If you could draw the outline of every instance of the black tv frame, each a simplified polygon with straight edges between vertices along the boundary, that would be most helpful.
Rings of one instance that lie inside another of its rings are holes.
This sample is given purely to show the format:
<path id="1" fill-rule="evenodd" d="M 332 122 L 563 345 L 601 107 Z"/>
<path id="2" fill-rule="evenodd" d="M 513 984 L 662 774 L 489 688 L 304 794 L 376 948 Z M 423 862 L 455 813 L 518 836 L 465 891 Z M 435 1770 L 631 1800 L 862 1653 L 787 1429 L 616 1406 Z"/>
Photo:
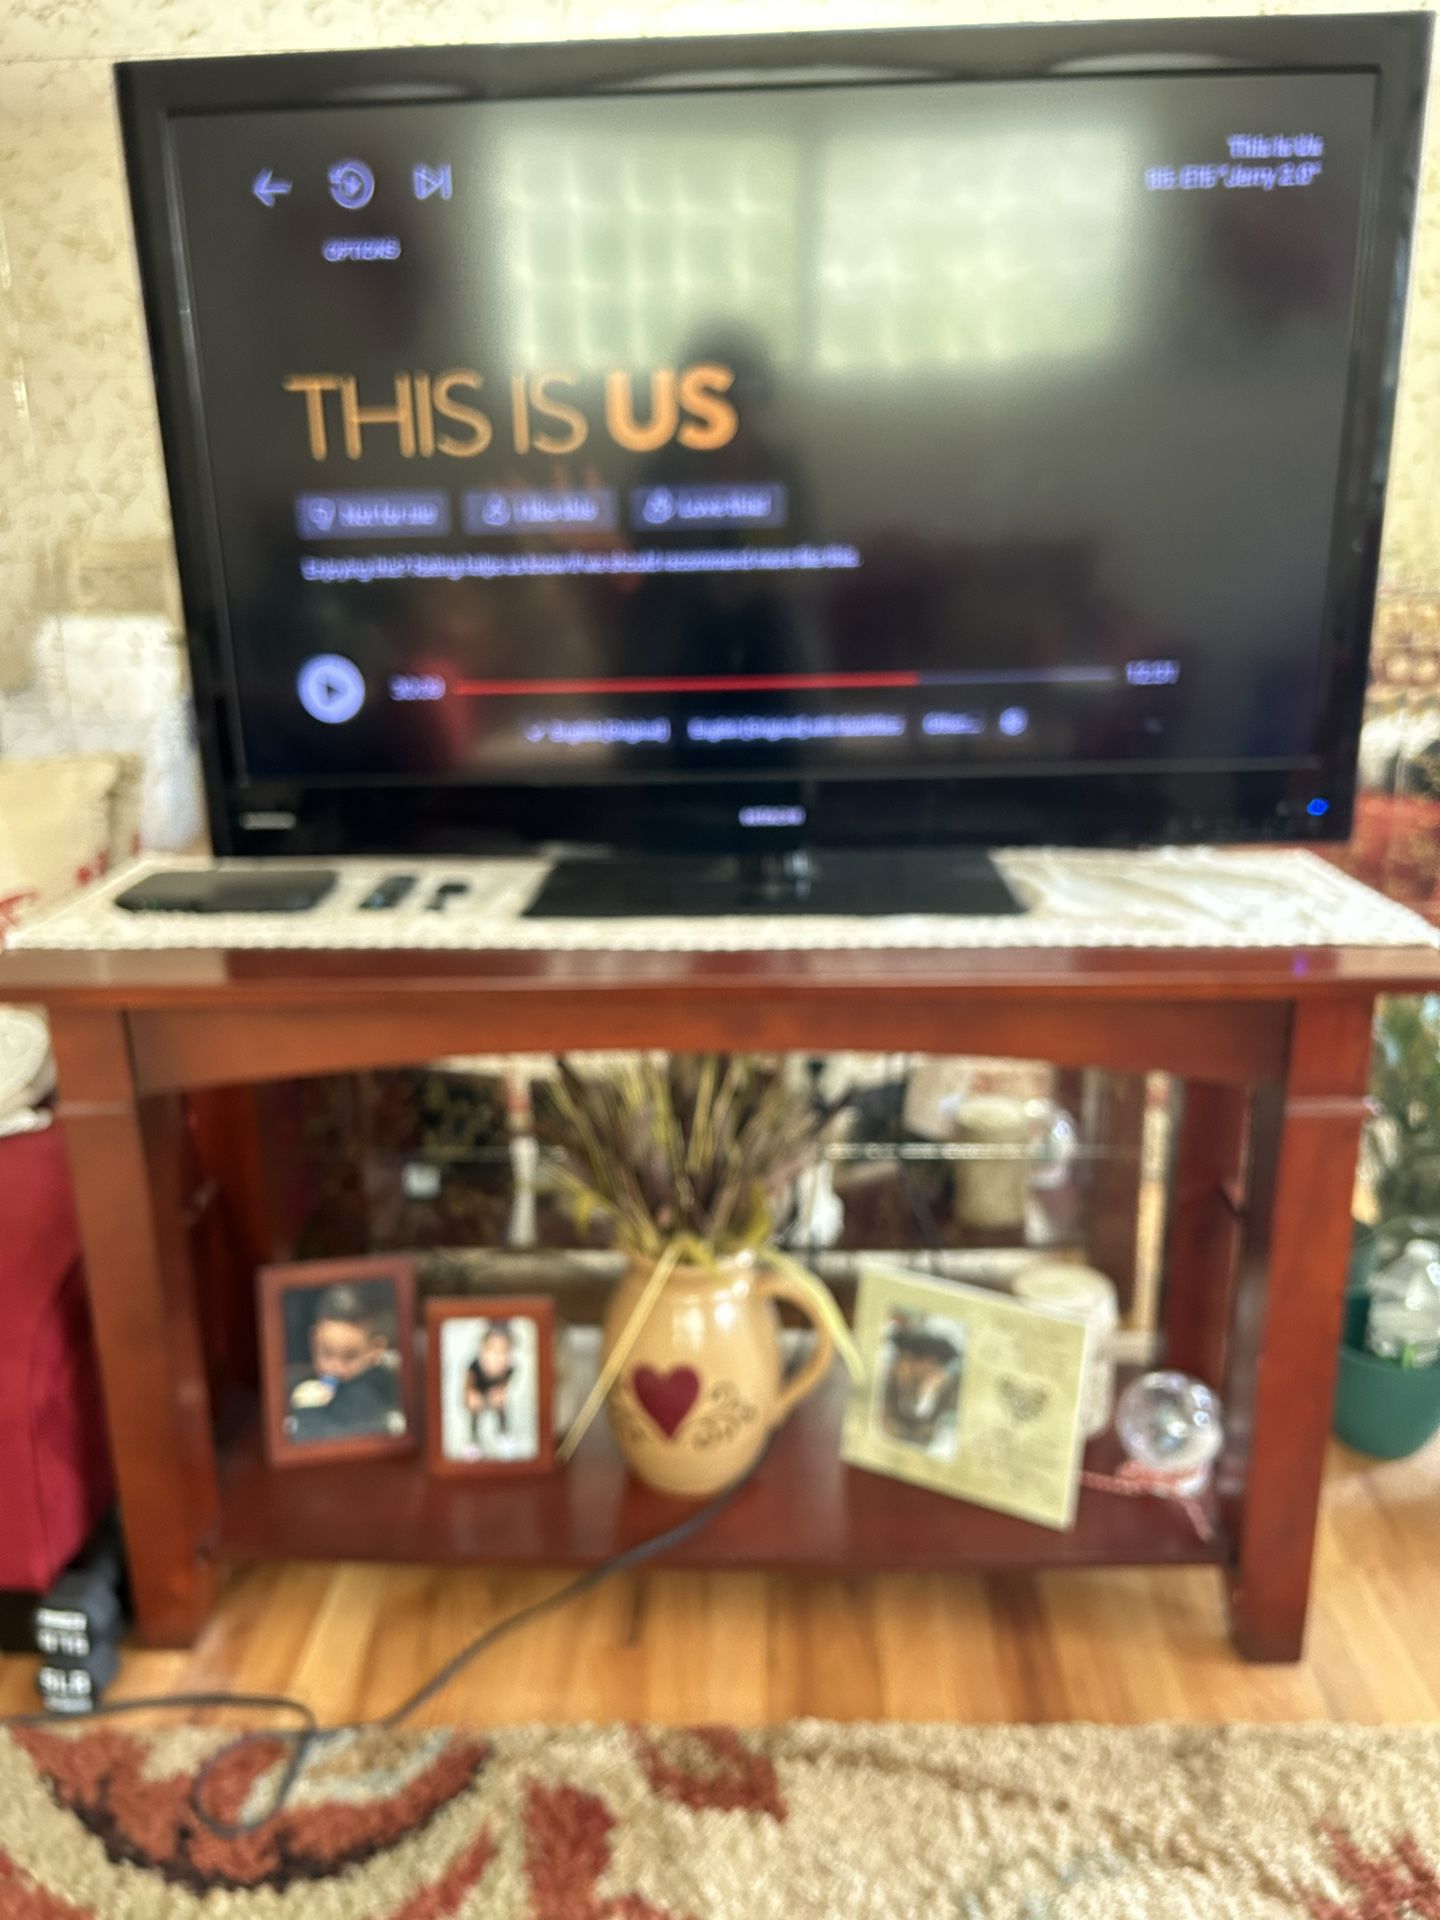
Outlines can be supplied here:
<path id="1" fill-rule="evenodd" d="M 636 851 L 771 853 L 807 849 L 1058 843 L 1074 845 L 1343 840 L 1350 832 L 1430 54 L 1432 15 L 1419 12 L 934 29 L 924 28 L 272 55 L 119 64 L 116 79 L 172 512 L 214 849 L 247 856 L 506 851 L 546 843 L 590 843 Z M 986 80 L 1203 71 L 1261 72 L 1369 70 L 1378 82 L 1339 489 L 1330 551 L 1318 757 L 1279 768 L 1118 765 L 894 777 L 670 773 L 621 779 L 493 785 L 462 780 L 244 781 L 234 753 L 220 653 L 220 577 L 197 365 L 187 328 L 184 254 L 168 129 L 171 115 L 316 106 L 411 103 L 873 80 Z M 801 824 L 742 827 L 740 812 L 758 805 Z M 1319 817 L 1306 810 L 1317 794 L 1329 804 Z"/>

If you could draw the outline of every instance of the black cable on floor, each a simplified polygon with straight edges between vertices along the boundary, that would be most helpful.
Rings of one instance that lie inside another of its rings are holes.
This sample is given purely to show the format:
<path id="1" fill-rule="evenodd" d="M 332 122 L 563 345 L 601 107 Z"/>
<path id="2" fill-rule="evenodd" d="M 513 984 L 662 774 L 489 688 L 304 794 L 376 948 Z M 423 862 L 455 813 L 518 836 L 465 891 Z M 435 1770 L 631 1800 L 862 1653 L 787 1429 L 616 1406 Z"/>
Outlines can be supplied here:
<path id="1" fill-rule="evenodd" d="M 613 1576 L 639 1567 L 687 1543 L 723 1514 L 755 1477 L 768 1455 L 769 1445 L 738 1481 L 667 1529 L 640 1542 L 575 1577 L 549 1595 L 514 1612 L 477 1634 L 416 1691 L 379 1719 L 323 1727 L 311 1707 L 289 1695 L 213 1692 L 183 1693 L 98 1704 L 71 1717 L 79 1721 L 166 1710 L 242 1709 L 298 1715 L 302 1725 L 296 1730 L 249 1729 L 219 1748 L 198 1771 L 190 1792 L 196 1818 L 215 1836 L 229 1840 L 249 1835 L 284 1812 L 313 1747 L 340 1734 L 396 1728 L 450 1684 L 470 1664 L 504 1637 L 595 1589 Z M 254 1818 L 231 1823 L 209 1812 L 204 1803 L 206 1789 L 215 1771 L 237 1751 L 256 1739 L 292 1741 L 293 1747 L 267 1808 Z M 0 1728 L 53 1727 L 56 1716 L 44 1712 L 0 1718 Z"/>

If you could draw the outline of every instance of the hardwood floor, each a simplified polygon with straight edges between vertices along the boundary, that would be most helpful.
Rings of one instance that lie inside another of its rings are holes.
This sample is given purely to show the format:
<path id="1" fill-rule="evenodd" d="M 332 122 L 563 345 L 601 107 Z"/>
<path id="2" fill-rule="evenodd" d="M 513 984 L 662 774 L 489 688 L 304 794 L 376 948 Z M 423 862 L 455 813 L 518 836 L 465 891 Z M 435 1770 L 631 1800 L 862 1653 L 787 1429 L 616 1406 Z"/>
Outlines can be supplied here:
<path id="1" fill-rule="evenodd" d="M 1225 1640 L 1220 1580 L 1212 1569 L 965 1578 L 879 1576 L 843 1582 L 757 1575 L 656 1574 L 623 1578 L 527 1628 L 488 1655 L 418 1716 L 415 1724 L 628 1719 L 753 1723 L 803 1716 L 1003 1722 L 1076 1718 L 1112 1722 L 1342 1719 L 1393 1722 L 1440 1720 L 1440 1642 L 1434 1596 L 1440 1560 L 1440 1442 L 1412 1461 L 1381 1466 L 1331 1446 L 1307 1660 L 1296 1668 L 1245 1666 Z M 130 1653 L 110 1697 L 225 1687 L 296 1692 L 326 1720 L 372 1717 L 393 1706 L 484 1625 L 551 1590 L 561 1576 L 287 1564 L 238 1572 L 202 1642 L 189 1654 Z M 0 1659 L 0 1714 L 33 1706 L 33 1661 Z"/>

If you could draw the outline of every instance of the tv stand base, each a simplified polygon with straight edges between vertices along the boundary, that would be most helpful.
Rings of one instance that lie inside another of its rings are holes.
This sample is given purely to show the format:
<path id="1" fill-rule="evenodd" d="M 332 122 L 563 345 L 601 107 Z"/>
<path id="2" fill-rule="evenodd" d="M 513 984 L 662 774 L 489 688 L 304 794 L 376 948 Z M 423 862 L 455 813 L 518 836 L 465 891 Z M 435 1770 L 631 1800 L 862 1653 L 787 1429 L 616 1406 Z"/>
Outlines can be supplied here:
<path id="1" fill-rule="evenodd" d="M 914 851 L 828 851 L 737 857 L 564 858 L 558 861 L 526 913 L 529 918 L 691 917 L 745 915 L 1014 915 L 1026 910 L 988 854 L 968 848 Z"/>

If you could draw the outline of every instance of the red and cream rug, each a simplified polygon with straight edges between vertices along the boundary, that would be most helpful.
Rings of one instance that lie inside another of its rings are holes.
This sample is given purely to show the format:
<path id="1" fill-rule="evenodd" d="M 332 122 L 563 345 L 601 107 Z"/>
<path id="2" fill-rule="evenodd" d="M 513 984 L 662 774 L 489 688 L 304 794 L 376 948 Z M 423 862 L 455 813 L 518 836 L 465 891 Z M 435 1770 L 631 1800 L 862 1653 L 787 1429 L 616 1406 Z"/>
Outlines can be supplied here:
<path id="1" fill-rule="evenodd" d="M 317 1750 L 286 1810 L 243 1839 L 221 1839 L 196 1812 L 198 1769 L 230 1736 L 210 1730 L 135 1732 L 113 1724 L 0 1735 L 0 1917 L 11 1920 L 512 1920 L 974 1920 L 1279 1920 L 1440 1920 L 1440 1730 L 969 1728 L 802 1723 L 770 1731 L 587 1729 L 345 1735 Z M 263 1807 L 277 1764 L 277 1744 L 257 1738 L 210 1775 L 206 1807 L 232 1824 Z"/>

